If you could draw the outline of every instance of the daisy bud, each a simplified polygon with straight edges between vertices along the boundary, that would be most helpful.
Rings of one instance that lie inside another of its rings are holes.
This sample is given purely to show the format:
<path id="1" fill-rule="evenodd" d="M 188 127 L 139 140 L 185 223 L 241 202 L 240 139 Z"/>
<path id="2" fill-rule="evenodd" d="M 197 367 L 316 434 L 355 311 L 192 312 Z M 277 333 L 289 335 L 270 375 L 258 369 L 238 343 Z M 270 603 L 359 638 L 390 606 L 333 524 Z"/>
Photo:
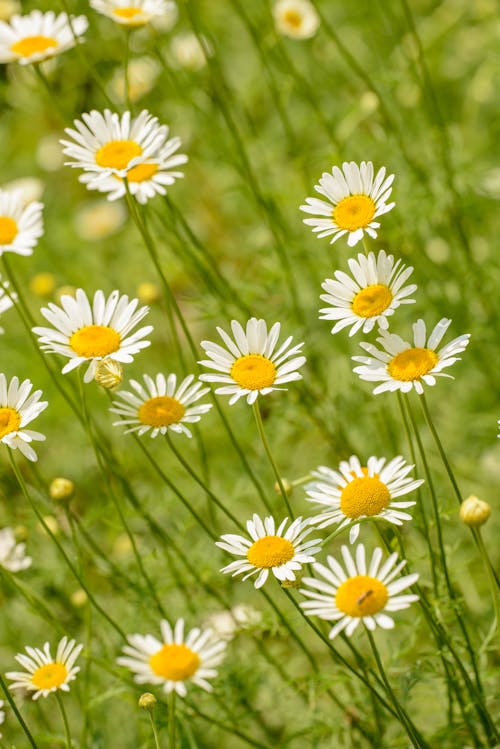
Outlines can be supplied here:
<path id="1" fill-rule="evenodd" d="M 56 286 L 56 282 L 53 273 L 42 272 L 34 275 L 29 282 L 29 289 L 34 294 L 41 297 L 50 297 L 53 293 Z"/>
<path id="2" fill-rule="evenodd" d="M 50 496 L 53 500 L 60 501 L 68 499 L 74 494 L 74 484 L 71 480 L 61 477 L 57 477 L 50 483 L 49 492 Z"/>
<path id="3" fill-rule="evenodd" d="M 150 305 L 151 304 L 159 301 L 161 297 L 161 293 L 159 288 L 157 284 L 150 282 L 143 282 L 138 285 L 136 290 L 136 294 L 142 304 Z"/>
<path id="4" fill-rule="evenodd" d="M 155 706 L 157 702 L 156 697 L 152 693 L 146 692 L 141 695 L 138 701 L 138 706 L 143 709 L 152 710 Z"/>
<path id="5" fill-rule="evenodd" d="M 76 608 L 81 608 L 87 603 L 88 597 L 86 593 L 83 589 L 78 589 L 72 593 L 70 597 L 71 604 Z"/>
<path id="6" fill-rule="evenodd" d="M 101 360 L 97 363 L 95 375 L 95 381 L 105 389 L 114 390 L 120 385 L 123 379 L 123 367 L 120 362 L 108 358 Z"/>
<path id="7" fill-rule="evenodd" d="M 487 521 L 491 513 L 491 506 L 486 502 L 473 495 L 472 495 L 462 502 L 459 513 L 461 520 L 470 527 L 474 528 L 479 527 Z"/>
<path id="8" fill-rule="evenodd" d="M 287 478 L 281 477 L 281 481 L 283 488 L 288 496 L 292 495 L 293 489 L 293 485 Z M 281 490 L 278 482 L 275 482 L 274 487 L 275 492 L 279 495 L 281 495 Z"/>

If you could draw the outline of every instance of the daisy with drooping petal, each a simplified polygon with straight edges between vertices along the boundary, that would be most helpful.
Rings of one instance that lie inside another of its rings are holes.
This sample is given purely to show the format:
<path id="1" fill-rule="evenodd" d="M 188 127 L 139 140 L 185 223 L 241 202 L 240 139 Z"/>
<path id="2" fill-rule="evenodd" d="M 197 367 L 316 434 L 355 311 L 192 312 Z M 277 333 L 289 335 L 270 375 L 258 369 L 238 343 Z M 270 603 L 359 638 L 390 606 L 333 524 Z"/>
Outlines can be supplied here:
<path id="1" fill-rule="evenodd" d="M 250 539 L 234 534 L 223 535 L 216 545 L 232 554 L 243 558 L 233 562 L 220 570 L 225 573 L 234 576 L 245 573 L 243 580 L 257 574 L 254 584 L 255 588 L 261 588 L 268 578 L 270 571 L 280 582 L 296 580 L 296 573 L 300 571 L 303 565 L 314 561 L 314 555 L 321 550 L 321 539 L 304 540 L 311 532 L 309 521 L 305 521 L 300 517 L 293 521 L 285 532 L 289 518 L 285 518 L 277 528 L 274 518 L 270 516 L 263 520 L 255 513 L 252 520 L 247 521 L 247 528 Z"/>
<path id="2" fill-rule="evenodd" d="M 399 390 L 405 393 L 415 389 L 418 394 L 423 394 L 423 384 L 431 386 L 435 385 L 437 376 L 453 377 L 441 371 L 461 359 L 457 355 L 465 350 L 469 342 L 470 334 L 464 334 L 456 338 L 438 350 L 438 346 L 451 323 L 450 319 L 442 318 L 427 338 L 425 322 L 420 318 L 413 326 L 414 340 L 413 346 L 395 334 L 382 330 L 377 341 L 383 348 L 382 352 L 370 343 L 363 342 L 359 345 L 371 355 L 351 357 L 362 365 L 353 369 L 363 380 L 382 383 L 373 390 L 373 394 Z"/>
<path id="3" fill-rule="evenodd" d="M 149 307 L 144 306 L 138 309 L 139 299 L 129 299 L 128 295 L 122 295 L 115 289 L 106 300 L 102 290 L 97 291 L 91 304 L 86 294 L 82 289 L 77 289 L 75 296 L 63 295 L 60 300 L 62 308 L 52 303 L 40 310 L 42 314 L 54 328 L 36 327 L 32 330 L 38 337 L 42 350 L 52 353 L 57 353 L 69 358 L 69 362 L 62 369 L 63 375 L 85 362 L 90 362 L 83 381 L 89 383 L 94 377 L 97 364 L 101 359 L 107 358 L 123 363 L 130 363 L 139 351 L 150 345 L 150 341 L 141 340 L 153 330 L 152 326 L 146 326 L 131 334 L 132 329 L 142 320 L 149 311 Z"/>
<path id="4" fill-rule="evenodd" d="M 75 640 L 69 640 L 65 635 L 59 643 L 55 658 L 51 656 L 49 643 L 47 641 L 42 649 L 26 646 L 26 651 L 29 655 L 19 654 L 14 657 L 26 671 L 20 672 L 9 672 L 5 675 L 13 682 L 8 688 L 13 689 L 22 688 L 34 693 L 33 700 L 37 700 L 40 696 L 47 697 L 50 693 L 60 690 L 69 692 L 69 683 L 74 680 L 81 668 L 73 666 L 83 648 L 82 644 L 76 644 Z"/>
<path id="5" fill-rule="evenodd" d="M 304 220 L 305 224 L 312 226 L 319 239 L 332 235 L 331 244 L 347 233 L 348 246 L 352 247 L 363 238 L 365 232 L 375 239 L 380 224 L 375 219 L 391 210 L 396 203 L 386 203 L 391 193 L 394 175 L 386 176 L 386 170 L 383 166 L 374 177 L 373 162 L 363 162 L 359 165 L 354 162 L 344 162 L 341 170 L 335 165 L 331 173 L 325 172 L 315 187 L 316 192 L 326 197 L 329 202 L 315 198 L 306 198 L 306 204 L 300 206 L 300 210 L 319 217 Z"/>
<path id="6" fill-rule="evenodd" d="M 16 376 L 8 383 L 5 375 L 2 372 L 0 376 L 0 441 L 12 449 L 19 449 L 25 457 L 32 461 L 37 461 L 37 455 L 29 443 L 33 441 L 44 441 L 46 435 L 24 428 L 47 407 L 48 402 L 40 401 L 41 389 L 31 393 L 32 385 L 31 380 L 24 380 L 21 384 Z"/>
<path id="7" fill-rule="evenodd" d="M 198 362 L 204 366 L 216 370 L 219 374 L 204 374 L 200 376 L 201 381 L 223 383 L 223 387 L 217 388 L 216 393 L 230 395 L 229 405 L 234 404 L 240 397 L 245 396 L 248 404 L 253 404 L 259 395 L 265 395 L 274 390 L 281 390 L 284 383 L 301 379 L 302 375 L 297 371 L 307 360 L 301 353 L 303 343 L 290 347 L 292 340 L 291 335 L 276 349 L 281 327 L 280 323 L 275 323 L 268 332 L 266 322 L 261 319 L 252 318 L 247 322 L 246 330 L 234 319 L 231 324 L 234 341 L 221 327 L 216 328 L 227 348 L 208 341 L 202 341 L 201 345 L 210 359 Z"/>
<path id="8" fill-rule="evenodd" d="M 163 690 L 167 693 L 174 691 L 181 697 L 187 696 L 187 683 L 192 683 L 210 692 L 212 687 L 208 680 L 217 676 L 216 667 L 223 661 L 226 642 L 215 636 L 212 629 L 193 628 L 184 636 L 184 619 L 178 619 L 173 629 L 167 620 L 161 620 L 160 626 L 162 641 L 151 635 L 132 634 L 127 637 L 129 645 L 123 648 L 124 655 L 117 659 L 118 664 L 127 667 L 135 674 L 134 681 L 139 684 L 150 684 L 163 685 Z"/>
<path id="9" fill-rule="evenodd" d="M 369 517 L 383 519 L 396 525 L 401 525 L 403 520 L 411 520 L 412 516 L 402 510 L 415 505 L 414 501 L 397 502 L 392 500 L 415 490 L 422 484 L 424 480 L 415 480 L 408 475 L 415 466 L 408 465 L 402 457 L 398 456 L 387 463 L 385 458 L 370 457 L 364 468 L 356 456 L 351 456 L 349 461 L 341 461 L 338 472 L 322 465 L 311 474 L 316 480 L 306 485 L 307 500 L 320 504 L 321 510 L 317 516 L 310 518 L 310 523 L 322 529 L 337 523 L 339 530 L 358 519 Z M 360 526 L 359 522 L 351 527 L 349 537 L 350 543 L 354 543 L 358 537 Z"/>
<path id="10" fill-rule="evenodd" d="M 6 63 L 17 61 L 23 65 L 40 62 L 59 54 L 74 46 L 75 42 L 74 36 L 81 37 L 87 29 L 88 23 L 86 16 L 71 17 L 73 35 L 66 12 L 57 15 L 52 11 L 43 13 L 39 10 L 35 10 L 24 16 L 14 15 L 8 23 L 0 20 L 0 63 Z"/>
<path id="11" fill-rule="evenodd" d="M 313 564 L 313 571 L 323 579 L 306 577 L 302 582 L 310 588 L 300 588 L 300 592 L 310 600 L 299 604 L 308 616 L 317 616 L 322 619 L 337 622 L 328 634 L 331 640 L 343 630 L 350 637 L 361 621 L 371 632 L 378 626 L 384 629 L 392 629 L 395 623 L 389 614 L 407 608 L 412 603 L 418 600 L 418 595 L 412 594 L 399 595 L 400 592 L 412 585 L 418 580 L 419 575 L 415 573 L 395 579 L 406 564 L 405 560 L 396 564 L 398 556 L 396 552 L 390 555 L 382 565 L 383 552 L 379 547 L 374 550 L 369 564 L 366 563 L 365 547 L 360 543 L 356 548 L 354 558 L 347 546 L 342 546 L 342 552 L 344 567 L 332 556 L 327 557 L 327 566 L 317 563 Z"/>
<path id="12" fill-rule="evenodd" d="M 302 39 L 311 38 L 316 32 L 319 26 L 319 17 L 315 9 L 308 0 L 278 0 L 273 7 L 273 15 L 276 28 L 279 33 L 294 39 Z"/>
<path id="13" fill-rule="evenodd" d="M 332 306 L 320 309 L 320 319 L 337 320 L 331 330 L 332 335 L 350 326 L 349 337 L 361 330 L 368 334 L 376 325 L 385 330 L 388 326 L 388 319 L 401 304 L 415 303 L 414 299 L 406 298 L 418 288 L 415 284 L 404 285 L 413 271 L 413 267 L 406 267 L 401 260 L 394 261 L 394 257 L 381 250 L 377 256 L 372 251 L 367 256 L 360 253 L 357 260 L 352 258 L 348 262 L 353 278 L 341 271 L 334 272 L 335 279 L 326 279 L 322 285 L 326 294 L 320 296 L 321 300 Z"/>
<path id="14" fill-rule="evenodd" d="M 17 543 L 13 529 L 9 527 L 7 527 L 0 530 L 0 566 L 11 572 L 17 572 L 26 569 L 31 566 L 32 560 L 29 556 L 25 556 L 25 543 Z"/>
<path id="15" fill-rule="evenodd" d="M 135 392 L 118 391 L 116 395 L 122 400 L 112 402 L 114 407 L 109 411 L 124 417 L 113 424 L 129 426 L 125 433 L 136 432 L 140 436 L 150 431 L 152 438 L 165 434 L 170 430 L 191 437 L 191 433 L 186 424 L 197 422 L 212 408 L 212 404 L 192 405 L 209 391 L 209 387 L 203 388 L 201 382 L 195 381 L 194 375 L 188 375 L 177 387 L 177 376 L 172 373 L 166 377 L 160 373 L 153 379 L 147 375 L 143 376 L 144 385 L 134 380 L 129 383 Z"/>
<path id="16" fill-rule="evenodd" d="M 39 237 L 43 235 L 43 225 L 42 214 L 43 204 L 35 201 L 26 205 L 21 190 L 0 190 L 0 256 L 5 252 L 11 252 L 22 255 L 31 255 Z"/>
<path id="17" fill-rule="evenodd" d="M 175 3 L 170 0 L 90 0 L 91 7 L 98 12 L 110 18 L 120 25 L 131 27 L 136 27 L 144 25 L 153 19 L 172 12 Z"/>

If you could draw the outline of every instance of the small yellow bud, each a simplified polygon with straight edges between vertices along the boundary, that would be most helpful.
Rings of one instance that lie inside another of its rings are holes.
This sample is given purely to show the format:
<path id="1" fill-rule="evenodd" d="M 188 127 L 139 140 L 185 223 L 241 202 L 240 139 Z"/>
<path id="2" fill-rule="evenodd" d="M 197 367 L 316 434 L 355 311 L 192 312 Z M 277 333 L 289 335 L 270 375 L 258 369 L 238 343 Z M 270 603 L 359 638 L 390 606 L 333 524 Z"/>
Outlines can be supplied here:
<path id="1" fill-rule="evenodd" d="M 142 282 L 137 286 L 136 293 L 141 303 L 146 304 L 151 304 L 159 301 L 161 294 L 160 290 L 157 284 L 150 282 Z"/>
<path id="2" fill-rule="evenodd" d="M 74 483 L 69 479 L 61 477 L 56 477 L 51 483 L 49 489 L 50 497 L 54 500 L 61 501 L 70 498 L 74 492 Z"/>
<path id="3" fill-rule="evenodd" d="M 86 592 L 82 589 L 78 589 L 72 593 L 70 597 L 70 601 L 75 608 L 80 608 L 84 606 L 87 602 L 88 598 Z"/>
<path id="4" fill-rule="evenodd" d="M 17 543 L 25 542 L 27 540 L 28 536 L 28 530 L 26 526 L 22 525 L 19 525 L 14 528 L 14 535 Z"/>
<path id="5" fill-rule="evenodd" d="M 302 580 L 302 575 L 296 573 L 296 577 L 294 581 L 285 580 L 281 581 L 281 587 L 284 588 L 298 588 L 301 586 Z"/>
<path id="6" fill-rule="evenodd" d="M 287 478 L 281 477 L 281 481 L 283 488 L 288 496 L 292 495 L 293 489 L 293 485 Z M 281 495 L 281 490 L 277 481 L 274 485 L 274 489 L 277 494 Z"/>
<path id="7" fill-rule="evenodd" d="M 54 276 L 52 273 L 42 272 L 34 275 L 29 282 L 29 289 L 34 294 L 41 297 L 50 297 L 53 293 L 56 287 L 56 281 Z"/>
<path id="8" fill-rule="evenodd" d="M 462 521 L 467 525 L 474 528 L 483 525 L 489 519 L 491 512 L 491 506 L 486 502 L 473 495 L 472 495 L 462 502 L 459 513 Z"/>
<path id="9" fill-rule="evenodd" d="M 138 701 L 138 704 L 140 708 L 151 710 L 156 706 L 157 700 L 155 696 L 151 693 L 147 692 L 141 695 Z"/>
<path id="10" fill-rule="evenodd" d="M 123 367 L 120 362 L 114 360 L 106 357 L 98 362 L 95 373 L 95 381 L 105 389 L 113 390 L 119 386 L 123 379 Z"/>

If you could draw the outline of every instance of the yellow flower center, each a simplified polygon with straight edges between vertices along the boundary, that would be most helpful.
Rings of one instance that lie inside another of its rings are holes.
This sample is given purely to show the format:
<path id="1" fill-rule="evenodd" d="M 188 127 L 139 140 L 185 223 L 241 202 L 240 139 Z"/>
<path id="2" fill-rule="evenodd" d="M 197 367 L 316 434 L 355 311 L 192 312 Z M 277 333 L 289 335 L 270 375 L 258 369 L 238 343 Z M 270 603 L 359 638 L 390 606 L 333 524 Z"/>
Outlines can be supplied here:
<path id="1" fill-rule="evenodd" d="M 360 617 L 369 616 L 377 613 L 384 608 L 388 600 L 388 592 L 386 586 L 376 578 L 364 575 L 359 575 L 348 579 L 339 586 L 335 598 L 335 602 L 338 609 L 347 615 L 353 617 Z"/>
<path id="2" fill-rule="evenodd" d="M 138 418 L 143 424 L 155 427 L 169 426 L 180 421 L 185 412 L 185 408 L 179 401 L 174 398 L 166 396 L 159 396 L 150 399 L 144 402 L 139 409 L 138 414 Z"/>
<path id="3" fill-rule="evenodd" d="M 341 492 L 340 507 L 345 516 L 353 519 L 363 516 L 371 516 L 376 515 L 389 504 L 391 496 L 387 486 L 376 477 L 363 476 L 354 478 Z"/>
<path id="4" fill-rule="evenodd" d="M 296 29 L 299 29 L 302 25 L 302 15 L 298 11 L 292 10 L 287 10 L 284 14 L 283 19 L 287 24 Z"/>
<path id="5" fill-rule="evenodd" d="M 343 198 L 335 207 L 333 211 L 333 218 L 338 227 L 350 231 L 355 231 L 360 228 L 364 228 L 369 225 L 374 216 L 376 209 L 375 203 L 369 196 L 362 194 L 358 194 Z"/>
<path id="6" fill-rule="evenodd" d="M 132 159 L 142 154 L 142 148 L 135 141 L 127 140 L 115 140 L 107 143 L 98 150 L 95 156 L 96 164 L 102 167 L 120 169 L 125 169 Z"/>
<path id="7" fill-rule="evenodd" d="M 8 434 L 16 431 L 19 429 L 21 421 L 21 416 L 15 409 L 8 407 L 0 407 L 0 439 Z"/>
<path id="8" fill-rule="evenodd" d="M 434 350 L 424 348 L 420 348 L 416 347 L 405 350 L 396 355 L 389 363 L 387 369 L 393 379 L 406 382 L 418 379 L 432 370 L 438 361 L 438 357 Z"/>
<path id="9" fill-rule="evenodd" d="M 393 298 L 391 291 L 385 284 L 373 284 L 359 291 L 355 296 L 352 302 L 352 309 L 355 314 L 361 317 L 367 318 L 379 315 L 389 307 Z"/>
<path id="10" fill-rule="evenodd" d="M 140 182 L 148 180 L 158 171 L 158 165 L 151 163 L 143 163 L 145 164 L 140 164 L 134 167 L 127 172 L 127 178 L 129 182 Z"/>
<path id="11" fill-rule="evenodd" d="M 59 42 L 54 38 L 48 37 L 41 35 L 35 35 L 23 38 L 11 45 L 11 51 L 23 57 L 28 57 L 34 54 L 44 52 L 49 49 L 57 47 Z"/>
<path id="12" fill-rule="evenodd" d="M 237 359 L 232 366 L 230 374 L 240 387 L 251 390 L 257 390 L 263 388 L 270 387 L 274 382 L 276 378 L 276 368 L 272 361 L 260 354 L 248 354 Z"/>
<path id="13" fill-rule="evenodd" d="M 250 563 L 256 567 L 261 568 L 269 568 L 281 565 L 289 561 L 294 557 L 295 551 L 292 543 L 288 540 L 278 536 L 265 536 L 254 542 L 247 552 L 247 558 Z"/>
<path id="14" fill-rule="evenodd" d="M 14 239 L 18 233 L 18 229 L 16 221 L 10 217 L 4 216 L 0 216 L 0 245 L 7 245 L 11 243 Z"/>
<path id="15" fill-rule="evenodd" d="M 121 7 L 113 10 L 113 14 L 121 18 L 127 19 L 131 19 L 138 15 L 142 13 L 141 9 L 134 7 Z"/>
<path id="16" fill-rule="evenodd" d="M 105 357 L 119 349 L 121 341 L 120 335 L 113 329 L 107 326 L 95 325 L 90 325 L 82 328 L 72 334 L 69 340 L 69 345 L 77 355 L 85 358 L 100 357 Z"/>
<path id="17" fill-rule="evenodd" d="M 194 675 L 198 669 L 200 664 L 200 660 L 199 655 L 183 644 L 164 644 L 161 649 L 151 656 L 149 660 L 149 664 L 152 670 L 156 675 L 171 681 L 182 681 Z"/>
<path id="18" fill-rule="evenodd" d="M 45 690 L 61 686 L 65 682 L 68 675 L 68 671 L 65 665 L 57 662 L 53 662 L 39 667 L 32 675 L 31 680 L 34 686 L 38 689 Z"/>

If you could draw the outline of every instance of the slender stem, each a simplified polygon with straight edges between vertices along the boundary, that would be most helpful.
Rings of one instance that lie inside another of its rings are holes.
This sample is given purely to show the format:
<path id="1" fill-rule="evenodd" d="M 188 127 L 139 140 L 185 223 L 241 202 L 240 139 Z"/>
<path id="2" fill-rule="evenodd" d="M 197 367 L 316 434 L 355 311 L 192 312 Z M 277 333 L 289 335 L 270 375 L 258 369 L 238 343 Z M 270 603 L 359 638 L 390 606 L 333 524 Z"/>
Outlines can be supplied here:
<path id="1" fill-rule="evenodd" d="M 168 745 L 169 749 L 176 749 L 176 694 L 175 690 L 172 690 L 169 695 L 168 700 Z"/>
<path id="2" fill-rule="evenodd" d="M 65 111 L 61 107 L 60 101 L 56 96 L 47 78 L 41 69 L 40 63 L 35 63 L 31 66 L 35 74 L 40 81 L 47 92 L 49 98 L 52 105 L 59 115 L 64 122 L 67 121 L 68 117 Z"/>
<path id="3" fill-rule="evenodd" d="M 259 435 L 275 476 L 280 492 L 285 503 L 289 514 L 292 519 L 295 517 L 286 491 L 283 484 L 281 477 L 275 462 L 265 433 L 258 399 L 253 404 L 253 410 Z"/>
<path id="4" fill-rule="evenodd" d="M 131 33 L 130 29 L 125 27 L 125 34 L 124 57 L 124 93 L 125 103 L 128 110 L 132 113 L 132 106 L 130 94 L 129 68 L 130 54 L 130 43 Z"/>
<path id="5" fill-rule="evenodd" d="M 479 548 L 483 561 L 488 573 L 488 577 L 492 594 L 495 617 L 490 632 L 490 636 L 496 629 L 500 632 L 500 615 L 499 596 L 496 581 L 492 571 L 492 567 L 480 528 L 476 528 L 476 536 Z M 489 637 L 486 638 L 488 641 Z"/>
<path id="6" fill-rule="evenodd" d="M 66 711 L 64 706 L 63 701 L 58 691 L 56 691 L 55 694 L 60 710 L 63 721 L 65 733 L 67 749 L 72 749 L 72 742 L 70 729 Z"/>
<path id="7" fill-rule="evenodd" d="M 17 706 L 1 674 L 0 675 L 0 687 L 15 716 L 33 749 L 38 749 L 38 746 L 34 739 Z"/>
<path id="8" fill-rule="evenodd" d="M 154 738 L 155 742 L 155 748 L 157 749 L 161 749 L 160 744 L 160 740 L 159 735 L 154 717 L 154 710 L 152 709 L 148 709 L 149 718 L 150 720 Z"/>

